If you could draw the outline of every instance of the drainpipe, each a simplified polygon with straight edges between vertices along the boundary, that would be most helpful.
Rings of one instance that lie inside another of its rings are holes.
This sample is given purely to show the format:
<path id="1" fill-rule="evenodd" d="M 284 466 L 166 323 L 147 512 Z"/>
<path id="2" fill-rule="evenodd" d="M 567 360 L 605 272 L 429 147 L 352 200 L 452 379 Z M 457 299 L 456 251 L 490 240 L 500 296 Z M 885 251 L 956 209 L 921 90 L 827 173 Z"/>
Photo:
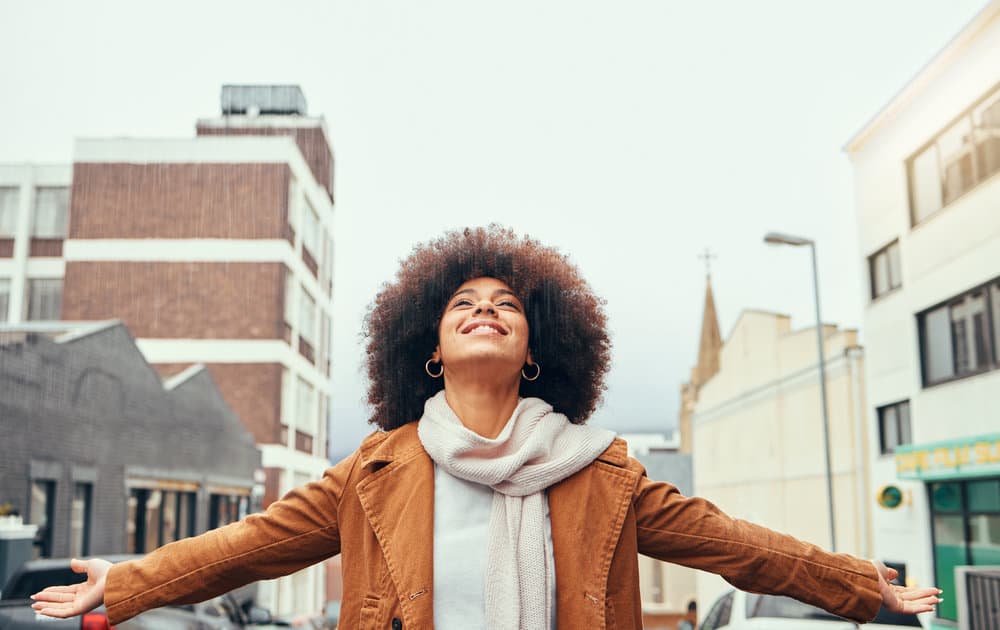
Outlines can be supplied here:
<path id="1" fill-rule="evenodd" d="M 864 355 L 863 348 L 859 346 L 849 346 L 844 350 L 849 378 L 850 378 L 855 420 L 855 469 L 856 491 L 858 497 L 859 555 L 863 558 L 871 558 L 871 544 L 870 501 L 868 487 L 870 460 L 866 443 L 867 429 L 863 374 L 861 363 Z"/>

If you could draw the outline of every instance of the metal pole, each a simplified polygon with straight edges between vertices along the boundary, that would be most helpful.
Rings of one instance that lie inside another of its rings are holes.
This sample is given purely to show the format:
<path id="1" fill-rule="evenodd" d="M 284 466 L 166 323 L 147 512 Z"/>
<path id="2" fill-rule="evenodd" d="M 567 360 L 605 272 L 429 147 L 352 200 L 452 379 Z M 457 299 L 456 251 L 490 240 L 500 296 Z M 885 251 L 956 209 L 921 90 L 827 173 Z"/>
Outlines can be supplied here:
<path id="1" fill-rule="evenodd" d="M 813 273 L 816 317 L 816 333 L 819 362 L 819 372 L 823 429 L 826 480 L 827 490 L 829 525 L 831 541 L 830 545 L 831 551 L 836 551 L 836 539 L 834 517 L 834 501 L 832 479 L 828 410 L 827 401 L 823 331 L 820 306 L 818 272 L 815 243 L 810 240 L 809 244 L 811 249 Z"/>

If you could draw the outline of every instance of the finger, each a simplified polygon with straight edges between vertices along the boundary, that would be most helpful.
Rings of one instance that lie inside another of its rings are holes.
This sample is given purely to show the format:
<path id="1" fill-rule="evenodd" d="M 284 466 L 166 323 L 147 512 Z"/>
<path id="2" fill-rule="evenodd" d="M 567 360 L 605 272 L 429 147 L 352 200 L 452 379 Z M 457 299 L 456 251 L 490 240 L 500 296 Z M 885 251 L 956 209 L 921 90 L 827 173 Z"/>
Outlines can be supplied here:
<path id="1" fill-rule="evenodd" d="M 44 591 L 32 597 L 37 601 L 61 603 L 59 602 L 72 602 L 75 598 L 75 594 L 67 592 L 49 592 Z"/>
<path id="2" fill-rule="evenodd" d="M 88 564 L 86 561 L 76 558 L 72 558 L 70 564 L 70 566 L 73 571 L 77 573 L 83 573 L 87 572 Z"/>
<path id="3" fill-rule="evenodd" d="M 925 588 L 911 589 L 897 589 L 897 595 L 904 600 L 915 600 L 927 597 L 937 598 L 941 594 L 941 590 L 933 587 L 923 587 Z"/>
<path id="4" fill-rule="evenodd" d="M 72 607 L 67 605 L 49 604 L 35 604 L 31 606 L 36 612 L 46 616 L 60 618 L 68 618 L 76 615 L 79 613 Z"/>

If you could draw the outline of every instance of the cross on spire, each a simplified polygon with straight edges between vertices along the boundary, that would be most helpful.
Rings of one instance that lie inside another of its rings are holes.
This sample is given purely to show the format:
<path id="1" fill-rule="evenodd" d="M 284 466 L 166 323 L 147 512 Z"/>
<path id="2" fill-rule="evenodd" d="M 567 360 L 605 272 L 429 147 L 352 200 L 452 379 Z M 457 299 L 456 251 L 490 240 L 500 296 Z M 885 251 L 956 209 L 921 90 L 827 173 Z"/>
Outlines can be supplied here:
<path id="1" fill-rule="evenodd" d="M 705 265 L 706 271 L 706 275 L 710 275 L 710 269 L 711 261 L 717 258 L 717 255 L 713 254 L 707 246 L 702 253 L 698 255 L 698 258 L 703 260 Z"/>

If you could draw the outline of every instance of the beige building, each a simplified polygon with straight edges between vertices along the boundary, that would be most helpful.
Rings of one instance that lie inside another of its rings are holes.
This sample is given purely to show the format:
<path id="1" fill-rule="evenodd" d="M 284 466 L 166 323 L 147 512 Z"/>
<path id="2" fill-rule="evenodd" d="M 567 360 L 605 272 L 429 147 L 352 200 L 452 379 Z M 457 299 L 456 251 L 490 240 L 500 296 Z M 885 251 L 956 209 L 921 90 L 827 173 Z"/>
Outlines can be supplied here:
<path id="1" fill-rule="evenodd" d="M 695 493 L 713 501 L 728 513 L 830 548 L 829 520 L 820 389 L 818 377 L 815 328 L 793 330 L 790 316 L 746 309 L 721 347 L 717 372 L 699 387 L 692 416 Z M 823 326 L 825 348 L 837 550 L 870 557 L 866 439 L 866 406 L 864 393 L 863 354 L 855 331 Z M 697 593 L 702 610 L 706 610 L 727 585 L 719 577 L 699 572 Z"/>

